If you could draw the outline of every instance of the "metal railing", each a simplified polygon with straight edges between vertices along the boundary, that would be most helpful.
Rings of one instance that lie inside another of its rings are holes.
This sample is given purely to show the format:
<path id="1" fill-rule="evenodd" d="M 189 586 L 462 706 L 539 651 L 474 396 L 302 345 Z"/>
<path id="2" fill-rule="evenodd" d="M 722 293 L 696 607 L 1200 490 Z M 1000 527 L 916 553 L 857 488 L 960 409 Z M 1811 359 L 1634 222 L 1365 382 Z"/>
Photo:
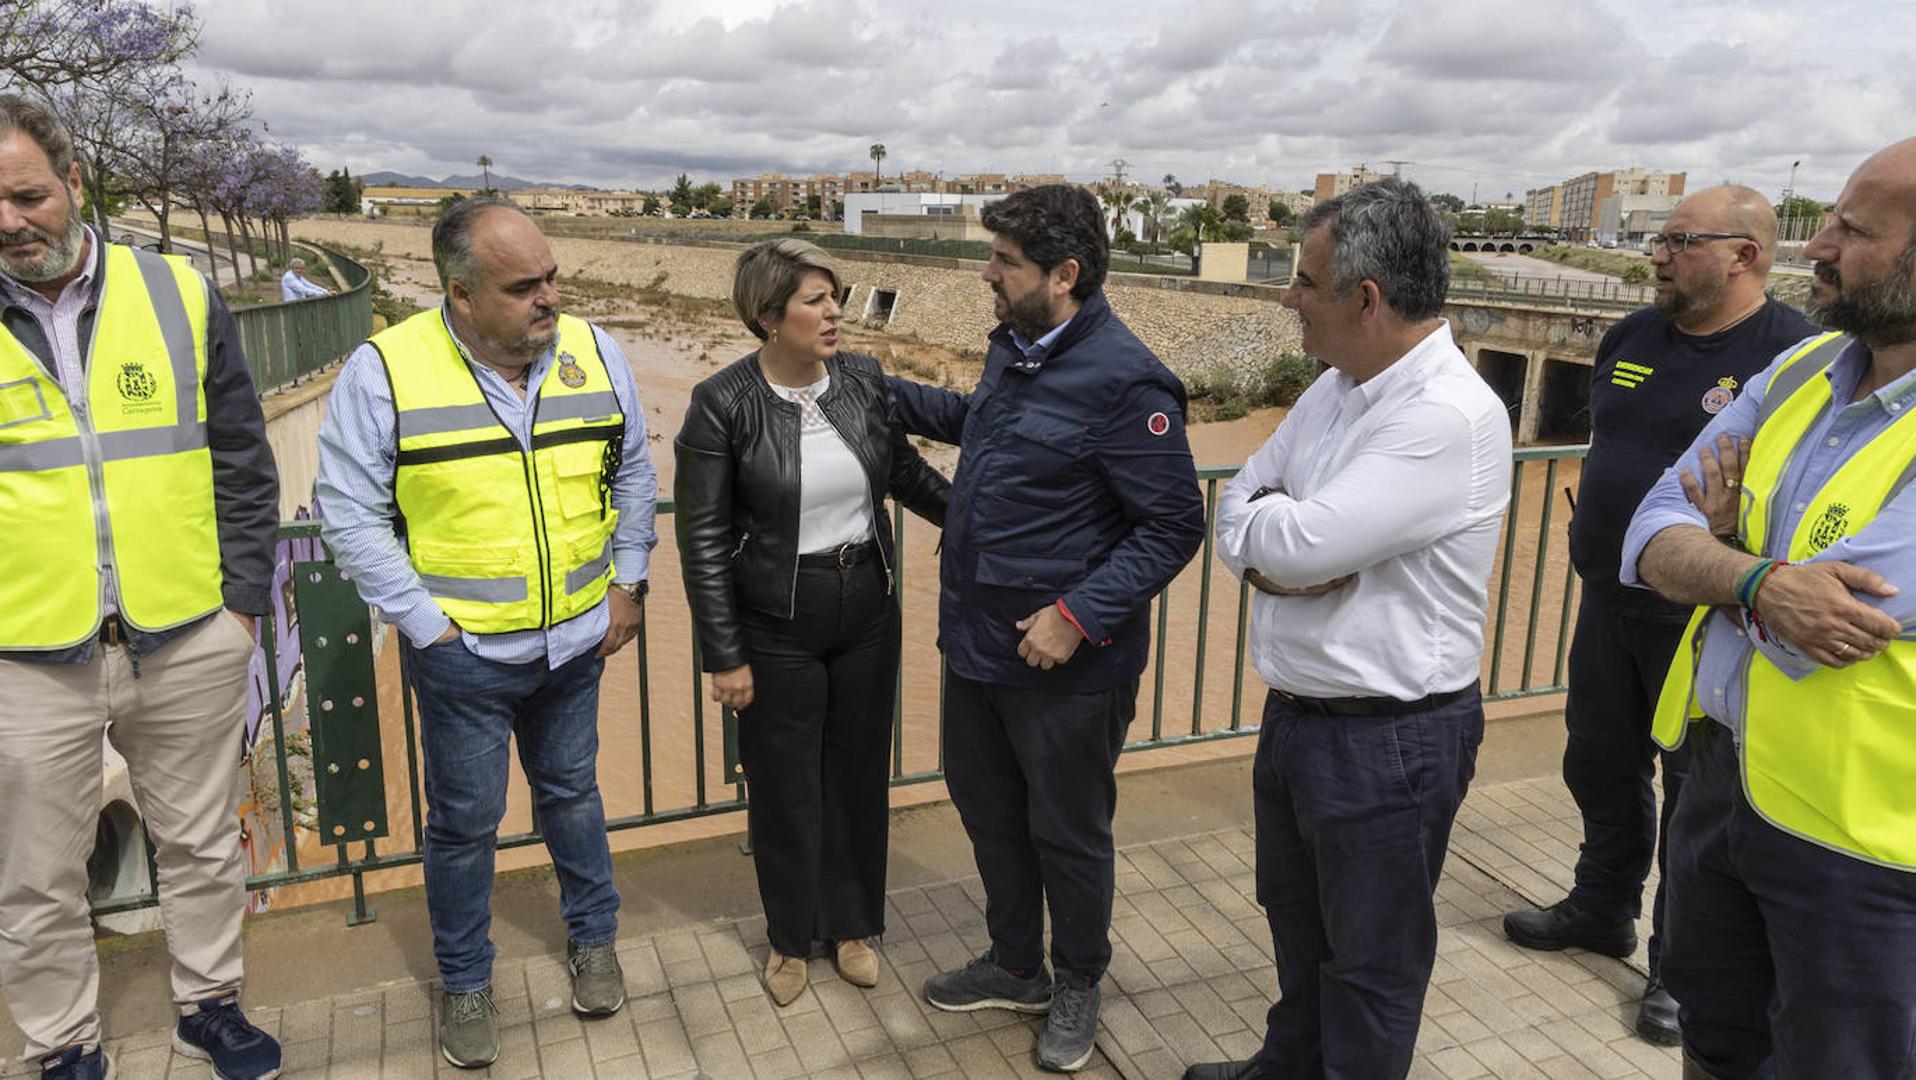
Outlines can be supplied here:
<path id="1" fill-rule="evenodd" d="M 400 731 L 392 732 L 390 714 L 377 725 L 403 741 L 383 747 L 386 771 L 405 770 L 404 821 L 393 830 L 411 842 L 409 848 L 381 852 L 376 841 L 389 835 L 383 788 L 378 806 L 357 807 L 347 817 L 366 826 L 367 839 L 325 843 L 295 806 L 305 785 L 296 777 L 287 747 L 304 744 L 315 775 L 320 772 L 311 732 L 295 714 L 298 697 L 323 725 L 340 722 L 331 698 L 360 691 L 301 684 L 295 674 L 328 646 L 327 632 L 351 642 L 356 632 L 302 626 L 290 586 L 295 564 L 305 574 L 324 557 L 316 521 L 286 522 L 281 528 L 280 611 L 263 619 L 254 672 L 265 671 L 257 752 L 270 744 L 273 791 L 260 805 L 284 839 L 284 867 L 249 878 L 249 889 L 262 890 L 349 876 L 355 901 L 350 923 L 375 918 L 366 901 L 365 875 L 420 864 L 424 848 L 419 740 L 411 691 L 399 680 Z M 677 575 L 667 530 L 653 563 L 654 603 L 631 651 L 632 679 L 608 665 L 601 692 L 601 778 L 635 742 L 637 791 L 629 813 L 615 814 L 607 792 L 609 833 L 737 811 L 747 806 L 747 787 L 737 766 L 733 717 L 708 710 L 702 692 L 698 651 L 683 612 L 672 607 Z M 1126 744 L 1133 751 L 1239 737 L 1257 731 L 1258 700 L 1245 688 L 1251 589 L 1216 569 L 1212 531 L 1221 485 L 1238 471 L 1234 466 L 1201 469 L 1208 526 L 1200 555 L 1152 602 L 1152 656 L 1140 684 L 1140 718 L 1148 716 L 1149 734 Z M 1579 470 L 1587 446 L 1522 449 L 1514 454 L 1511 500 L 1493 573 L 1483 674 L 1486 700 L 1505 700 L 1562 692 L 1576 586 L 1567 555 L 1566 518 L 1553 513 L 1556 492 Z M 897 566 L 907 637 L 893 726 L 892 784 L 909 785 L 942 779 L 942 755 L 936 744 L 945 673 L 941 659 L 925 648 L 930 615 L 905 601 L 918 574 L 937 574 L 930 560 L 908 577 L 905 537 L 916 531 L 921 549 L 930 551 L 931 527 L 896 511 Z M 152 890 L 95 905 L 96 914 L 123 911 L 156 903 Z M 535 817 L 528 830 L 499 837 L 501 850 L 542 843 Z M 667 681 L 681 706 L 665 710 L 658 700 Z M 337 654 L 329 654 L 314 679 L 337 669 Z M 280 653 L 289 647 L 309 662 L 291 666 Z M 654 637 L 661 627 L 682 629 L 685 639 Z M 687 767 L 680 774 L 661 771 L 674 760 Z M 1228 635 L 1229 652 L 1213 647 L 1219 635 Z M 671 500 L 659 501 L 660 516 L 672 514 Z M 907 674 L 920 693 L 907 694 Z M 1207 690 L 1228 684 L 1229 696 Z"/>
<path id="2" fill-rule="evenodd" d="M 338 271 L 346 287 L 335 295 L 235 308 L 233 312 L 256 388 L 262 395 L 292 384 L 343 358 L 370 336 L 372 329 L 372 274 L 367 267 L 332 249 L 314 248 L 314 252 L 327 258 Z"/>
<path id="3" fill-rule="evenodd" d="M 1448 300 L 1479 299 L 1524 302 L 1540 302 L 1555 305 L 1609 307 L 1635 309 L 1654 299 L 1655 287 L 1618 281 L 1602 282 L 1527 275 L 1504 276 L 1498 275 L 1487 278 L 1451 279 Z"/>

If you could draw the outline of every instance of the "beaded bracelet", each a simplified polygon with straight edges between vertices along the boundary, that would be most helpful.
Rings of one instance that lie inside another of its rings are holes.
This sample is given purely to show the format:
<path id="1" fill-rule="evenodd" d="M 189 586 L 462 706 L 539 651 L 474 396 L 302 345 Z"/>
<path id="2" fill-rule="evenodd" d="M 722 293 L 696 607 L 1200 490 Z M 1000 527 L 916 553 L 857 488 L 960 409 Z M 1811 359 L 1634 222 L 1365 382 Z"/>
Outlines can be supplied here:
<path id="1" fill-rule="evenodd" d="M 1762 582 L 1779 564 L 1773 560 L 1761 560 L 1755 564 L 1739 578 L 1734 590 L 1738 605 L 1747 610 L 1753 610 L 1755 606 L 1755 596 Z"/>

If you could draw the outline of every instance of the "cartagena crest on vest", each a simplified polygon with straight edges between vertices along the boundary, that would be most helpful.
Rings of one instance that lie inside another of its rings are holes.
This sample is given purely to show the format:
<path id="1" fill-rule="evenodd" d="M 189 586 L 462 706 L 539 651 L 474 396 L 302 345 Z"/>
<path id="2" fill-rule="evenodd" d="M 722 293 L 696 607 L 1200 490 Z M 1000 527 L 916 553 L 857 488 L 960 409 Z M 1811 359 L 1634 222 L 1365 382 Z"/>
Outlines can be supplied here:
<path id="1" fill-rule="evenodd" d="M 571 389 L 576 389 L 584 385 L 588 378 L 586 373 L 575 357 L 569 352 L 560 353 L 556 375 L 562 384 Z"/>
<path id="2" fill-rule="evenodd" d="M 145 412 L 160 408 L 153 400 L 158 391 L 158 381 L 142 361 L 131 361 L 122 364 L 114 383 L 127 412 Z"/>
<path id="3" fill-rule="evenodd" d="M 1739 382 L 1732 376 L 1724 376 L 1718 380 L 1716 385 L 1705 392 L 1701 399 L 1701 406 L 1705 412 L 1714 415 L 1719 413 L 1733 402 Z"/>
<path id="4" fill-rule="evenodd" d="M 1851 507 L 1844 503 L 1832 502 L 1826 506 L 1809 533 L 1808 542 L 1812 553 L 1819 553 L 1847 535 L 1847 518 Z"/>

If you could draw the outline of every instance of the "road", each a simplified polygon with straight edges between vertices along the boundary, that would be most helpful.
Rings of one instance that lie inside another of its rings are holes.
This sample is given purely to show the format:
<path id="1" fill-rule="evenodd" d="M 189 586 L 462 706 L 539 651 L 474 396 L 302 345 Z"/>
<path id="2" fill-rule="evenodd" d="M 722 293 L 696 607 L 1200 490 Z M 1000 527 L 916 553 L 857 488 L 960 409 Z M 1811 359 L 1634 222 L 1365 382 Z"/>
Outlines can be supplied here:
<path id="1" fill-rule="evenodd" d="M 1608 284 L 1618 283 L 1619 279 L 1613 276 L 1517 254 L 1474 253 L 1465 253 L 1464 257 L 1476 262 L 1493 274 L 1502 278 L 1544 278 L 1556 280 Z"/>

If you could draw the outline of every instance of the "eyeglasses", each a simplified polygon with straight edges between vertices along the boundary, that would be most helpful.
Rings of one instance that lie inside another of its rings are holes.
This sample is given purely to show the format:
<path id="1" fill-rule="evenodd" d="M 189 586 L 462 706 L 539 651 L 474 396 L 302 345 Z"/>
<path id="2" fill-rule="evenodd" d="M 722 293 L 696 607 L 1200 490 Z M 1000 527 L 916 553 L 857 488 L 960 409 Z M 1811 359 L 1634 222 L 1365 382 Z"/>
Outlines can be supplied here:
<path id="1" fill-rule="evenodd" d="M 1685 251 L 1692 242 L 1703 240 L 1737 239 L 1754 241 L 1754 237 L 1747 234 L 1737 233 L 1703 232 L 1674 232 L 1650 235 L 1646 238 L 1652 252 L 1659 246 L 1667 246 L 1673 254 Z"/>

